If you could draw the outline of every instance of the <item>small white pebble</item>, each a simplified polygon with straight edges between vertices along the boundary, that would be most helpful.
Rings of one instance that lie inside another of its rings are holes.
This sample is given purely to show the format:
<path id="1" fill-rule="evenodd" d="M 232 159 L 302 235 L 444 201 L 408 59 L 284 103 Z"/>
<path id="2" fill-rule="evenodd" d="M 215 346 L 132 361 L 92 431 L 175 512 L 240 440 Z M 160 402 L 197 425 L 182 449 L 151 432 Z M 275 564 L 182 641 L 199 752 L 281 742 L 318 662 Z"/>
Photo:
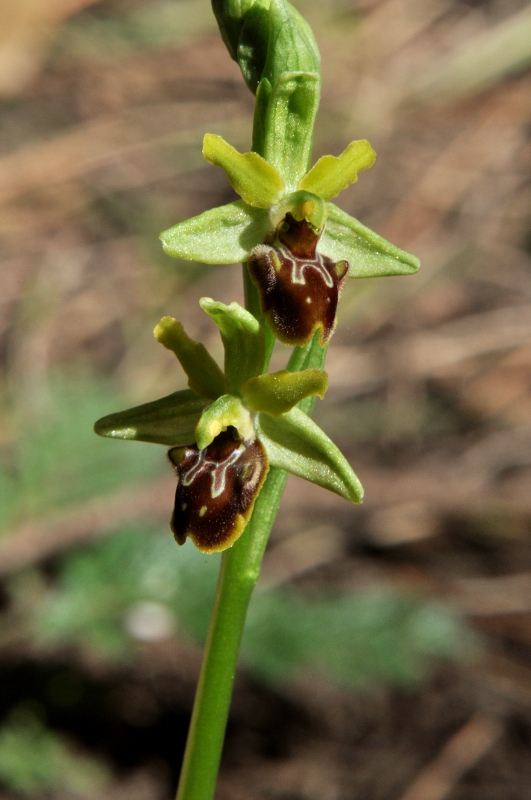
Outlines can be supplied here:
<path id="1" fill-rule="evenodd" d="M 150 642 L 160 641 L 171 637 L 175 631 L 174 621 L 170 611 L 165 605 L 150 601 L 141 601 L 130 606 L 125 615 L 124 626 L 127 632 L 135 639 L 139 641 Z"/>

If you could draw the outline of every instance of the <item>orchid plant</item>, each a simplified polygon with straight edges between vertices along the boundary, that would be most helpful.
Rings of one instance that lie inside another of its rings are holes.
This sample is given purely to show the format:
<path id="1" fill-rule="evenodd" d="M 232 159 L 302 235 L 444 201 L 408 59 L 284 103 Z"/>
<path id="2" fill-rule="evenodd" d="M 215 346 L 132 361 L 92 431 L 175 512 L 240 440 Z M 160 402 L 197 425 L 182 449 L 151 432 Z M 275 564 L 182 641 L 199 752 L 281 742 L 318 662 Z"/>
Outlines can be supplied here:
<path id="1" fill-rule="evenodd" d="M 320 96 L 320 66 L 318 49 L 309 25 L 286 0 L 211 0 L 223 40 L 256 99 L 252 149 L 242 155 L 218 135 L 206 134 L 202 152 L 209 163 L 222 167 L 240 200 L 205 212 L 160 234 L 165 251 L 176 258 L 213 264 L 243 262 L 246 308 L 202 297 L 200 305 L 219 327 L 225 354 L 223 371 L 202 344 L 192 340 L 177 320 L 165 316 L 155 328 L 155 338 L 175 354 L 188 378 L 189 388 L 126 411 L 111 414 L 96 422 L 95 431 L 102 436 L 158 443 L 169 447 L 169 457 L 178 477 L 171 527 L 179 545 L 189 537 L 205 553 L 223 552 L 218 588 L 192 717 L 177 796 L 178 800 L 211 800 L 214 795 L 239 648 L 249 599 L 259 574 L 261 561 L 289 471 L 358 504 L 364 492 L 350 465 L 326 434 L 309 418 L 316 398 L 324 396 L 329 382 L 323 369 L 327 347 L 335 326 L 339 294 L 346 278 L 413 274 L 419 268 L 418 260 L 364 226 L 330 201 L 374 163 L 376 155 L 367 140 L 352 141 L 340 156 L 325 155 L 310 168 L 314 121 Z M 285 370 L 268 372 L 270 358 L 276 339 L 294 348 Z"/>

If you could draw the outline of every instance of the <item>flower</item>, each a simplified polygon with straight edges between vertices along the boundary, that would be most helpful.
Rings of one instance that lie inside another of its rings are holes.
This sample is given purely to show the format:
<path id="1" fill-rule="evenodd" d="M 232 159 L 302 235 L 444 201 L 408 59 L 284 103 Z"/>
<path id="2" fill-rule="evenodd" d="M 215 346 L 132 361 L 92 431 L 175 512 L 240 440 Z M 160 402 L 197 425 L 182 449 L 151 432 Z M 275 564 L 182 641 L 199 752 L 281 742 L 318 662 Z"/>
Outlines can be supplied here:
<path id="1" fill-rule="evenodd" d="M 418 258 L 394 246 L 329 201 L 358 178 L 358 174 L 374 164 L 376 154 L 366 140 L 352 141 L 340 156 L 324 155 L 301 179 L 285 179 L 274 165 L 255 152 L 240 153 L 218 135 L 206 134 L 202 152 L 209 162 L 224 169 L 231 184 L 242 200 L 216 208 L 178 224 L 161 234 L 164 249 L 170 256 L 213 264 L 247 261 L 250 276 L 258 291 L 262 316 L 277 338 L 290 345 L 305 345 L 319 329 L 321 345 L 325 345 L 333 332 L 339 295 L 345 278 L 411 274 L 419 270 Z"/>
<path id="2" fill-rule="evenodd" d="M 140 406 L 103 417 L 95 425 L 95 432 L 106 437 L 153 442 L 170 446 L 169 457 L 177 472 L 178 482 L 171 526 L 179 545 L 189 536 L 200 550 L 209 553 L 225 550 L 232 545 L 243 532 L 270 466 L 278 467 L 331 490 L 354 503 L 362 502 L 363 488 L 345 458 L 326 435 L 297 405 L 306 398 L 316 395 L 323 398 L 329 381 L 324 371 L 310 368 L 295 372 L 284 370 L 264 374 L 266 351 L 264 331 L 255 317 L 235 302 L 228 305 L 203 297 L 199 304 L 218 326 L 224 346 L 225 360 L 223 372 L 202 344 L 188 337 L 180 322 L 165 316 L 155 328 L 155 338 L 174 353 L 188 377 L 189 388 Z"/>
<path id="3" fill-rule="evenodd" d="M 256 438 L 244 442 L 234 427 L 230 426 L 201 451 L 197 446 L 175 447 L 169 450 L 168 456 L 177 471 L 178 481 L 171 527 L 177 542 L 182 545 L 189 534 L 200 550 L 208 553 L 226 549 L 241 535 L 269 469 L 267 457 L 263 447 Z"/>

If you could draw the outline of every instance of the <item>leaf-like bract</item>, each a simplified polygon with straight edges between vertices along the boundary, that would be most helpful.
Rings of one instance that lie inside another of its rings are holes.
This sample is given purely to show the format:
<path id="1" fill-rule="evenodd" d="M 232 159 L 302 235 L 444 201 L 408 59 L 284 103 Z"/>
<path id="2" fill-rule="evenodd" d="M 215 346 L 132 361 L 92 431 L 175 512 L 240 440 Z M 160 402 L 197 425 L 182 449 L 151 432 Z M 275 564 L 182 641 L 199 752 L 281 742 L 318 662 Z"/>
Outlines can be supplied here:
<path id="1" fill-rule="evenodd" d="M 269 226 L 269 216 L 266 210 L 253 208 L 242 201 L 237 201 L 215 208 L 177 224 L 160 235 L 165 252 L 175 258 L 212 264 L 223 264 L 244 261 L 255 246 L 264 240 Z"/>
<path id="2" fill-rule="evenodd" d="M 159 399 L 124 411 L 111 414 L 102 418 L 96 422 L 94 429 L 97 434 L 105 437 L 129 440 L 135 440 L 156 443 L 168 446 L 183 446 L 195 442 L 195 428 L 207 403 L 207 401 L 190 390 L 182 390 Z"/>
<path id="3" fill-rule="evenodd" d="M 320 241 L 320 250 L 335 261 L 347 260 L 351 266 L 347 276 L 357 278 L 412 274 L 418 271 L 420 263 L 417 257 L 395 246 L 331 203 L 327 203 L 329 214 L 327 224 Z"/>
<path id="4" fill-rule="evenodd" d="M 291 411 L 277 419 L 262 413 L 258 414 L 255 423 L 257 434 L 265 448 L 271 465 L 278 467 L 330 490 L 354 503 L 361 503 L 363 498 L 363 489 L 357 477 L 340 451 L 323 431 L 304 412 L 294 407 Z"/>

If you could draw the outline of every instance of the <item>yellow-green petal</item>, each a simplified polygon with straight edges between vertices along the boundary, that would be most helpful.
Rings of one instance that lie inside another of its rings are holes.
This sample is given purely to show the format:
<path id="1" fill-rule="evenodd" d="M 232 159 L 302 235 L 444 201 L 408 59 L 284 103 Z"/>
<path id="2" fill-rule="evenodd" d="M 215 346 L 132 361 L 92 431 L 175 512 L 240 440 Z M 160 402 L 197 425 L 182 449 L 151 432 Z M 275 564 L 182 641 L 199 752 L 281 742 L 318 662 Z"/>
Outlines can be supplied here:
<path id="1" fill-rule="evenodd" d="M 215 361 L 202 344 L 194 341 L 186 334 L 181 323 L 169 316 L 165 316 L 159 322 L 154 331 L 155 338 L 168 349 L 174 352 L 188 378 L 188 384 L 191 390 L 204 397 L 211 399 L 215 399 L 226 392 L 227 386 L 223 372 Z"/>
<path id="2" fill-rule="evenodd" d="M 277 169 L 256 153 L 252 152 L 241 154 L 220 136 L 213 134 L 206 134 L 204 138 L 203 153 L 205 159 L 214 165 L 222 167 L 226 173 L 229 181 L 234 189 L 248 205 L 259 208 L 268 209 L 280 199 L 285 189 L 283 180 Z"/>
<path id="3" fill-rule="evenodd" d="M 253 411 L 262 411 L 276 417 L 289 411 L 303 399 L 310 396 L 317 395 L 322 399 L 328 387 L 328 378 L 325 372 L 319 369 L 307 369 L 300 372 L 291 372 L 284 370 L 255 377 L 245 383 L 241 389 L 242 398 L 246 407 Z"/>
<path id="4" fill-rule="evenodd" d="M 216 437 L 230 426 L 234 427 L 238 432 L 243 440 L 252 439 L 254 430 L 250 413 L 243 405 L 239 397 L 226 393 L 205 410 L 195 428 L 195 438 L 198 448 L 202 450 L 209 446 Z"/>
<path id="5" fill-rule="evenodd" d="M 360 172 L 371 167 L 375 161 L 377 155 L 367 140 L 358 140 L 350 143 L 340 156 L 327 155 L 320 158 L 312 168 L 300 181 L 297 188 L 315 193 L 327 201 L 336 196 L 350 184 L 356 182 Z"/>

